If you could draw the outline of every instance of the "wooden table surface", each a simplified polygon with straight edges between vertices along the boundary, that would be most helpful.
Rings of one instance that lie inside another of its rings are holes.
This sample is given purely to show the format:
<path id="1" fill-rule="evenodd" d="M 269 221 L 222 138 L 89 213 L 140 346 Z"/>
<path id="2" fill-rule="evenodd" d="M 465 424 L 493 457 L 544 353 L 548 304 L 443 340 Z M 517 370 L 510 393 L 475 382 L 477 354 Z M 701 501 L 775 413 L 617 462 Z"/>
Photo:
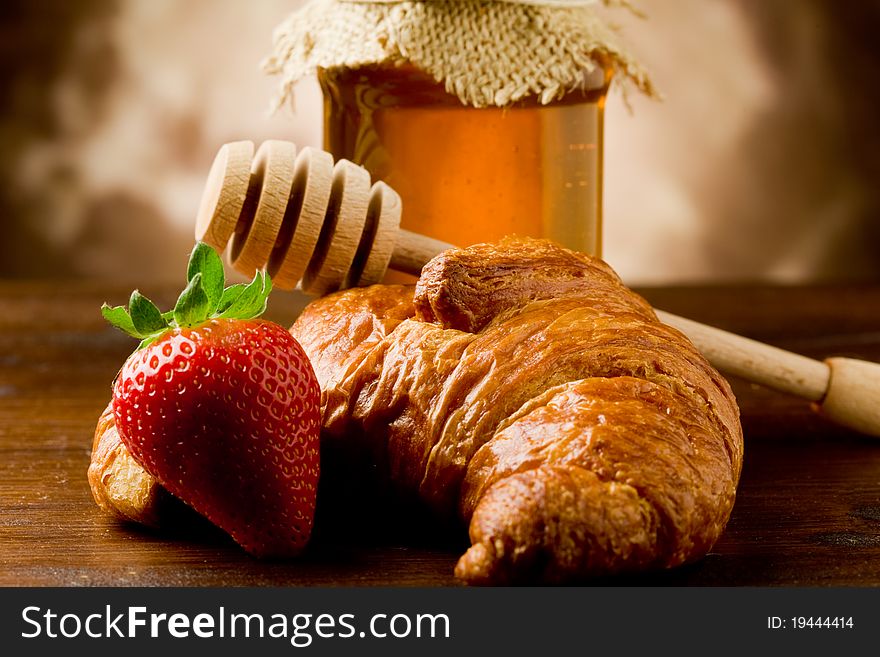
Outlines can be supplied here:
<path id="1" fill-rule="evenodd" d="M 111 380 L 134 342 L 103 324 L 98 311 L 101 301 L 124 302 L 129 288 L 85 284 L 0 282 L 0 585 L 455 585 L 451 569 L 465 546 L 462 533 L 437 533 L 429 523 L 398 522 L 368 528 L 320 515 L 309 554 L 294 563 L 265 563 L 249 558 L 219 532 L 197 521 L 168 533 L 152 532 L 106 518 L 93 503 L 85 477 L 95 420 L 108 400 Z M 682 585 L 880 585 L 880 440 L 863 437 L 834 426 L 813 414 L 806 404 L 741 381 L 732 381 L 741 407 L 745 438 L 745 465 L 729 527 L 710 554 L 700 562 L 672 571 L 607 581 L 602 583 Z M 655 306 L 815 357 L 838 355 L 880 360 L 880 285 L 797 288 L 764 287 L 670 288 L 641 290 Z M 275 302 L 269 317 L 289 323 L 296 309 L 292 301 Z M 172 292 L 154 294 L 158 301 L 170 304 Z"/>

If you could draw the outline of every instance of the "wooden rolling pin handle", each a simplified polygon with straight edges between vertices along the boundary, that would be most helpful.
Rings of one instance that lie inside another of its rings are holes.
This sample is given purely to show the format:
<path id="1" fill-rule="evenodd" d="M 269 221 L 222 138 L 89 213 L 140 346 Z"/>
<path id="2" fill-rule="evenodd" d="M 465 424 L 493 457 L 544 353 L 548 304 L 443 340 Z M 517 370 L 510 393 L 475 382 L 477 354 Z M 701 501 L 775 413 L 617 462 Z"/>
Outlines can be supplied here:
<path id="1" fill-rule="evenodd" d="M 810 400 L 819 413 L 837 423 L 865 434 L 880 437 L 880 364 L 848 358 L 830 358 L 822 362 L 658 310 L 657 314 L 661 321 L 678 329 L 687 336 L 714 367 L 726 373 L 738 376 L 773 389 Z"/>

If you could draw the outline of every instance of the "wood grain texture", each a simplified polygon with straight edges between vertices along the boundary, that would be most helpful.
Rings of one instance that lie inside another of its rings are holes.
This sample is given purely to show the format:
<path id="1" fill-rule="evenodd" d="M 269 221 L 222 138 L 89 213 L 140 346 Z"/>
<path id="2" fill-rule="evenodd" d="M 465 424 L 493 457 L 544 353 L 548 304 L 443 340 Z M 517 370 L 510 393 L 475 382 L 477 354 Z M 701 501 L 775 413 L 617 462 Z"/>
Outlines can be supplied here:
<path id="1" fill-rule="evenodd" d="M 251 164 L 254 153 L 254 144 L 248 140 L 225 144 L 219 151 L 209 172 L 198 211 L 195 229 L 195 236 L 197 240 L 203 241 L 222 251 L 235 231 L 239 217 L 245 205 L 250 187 L 251 177 Z"/>
<path id="2" fill-rule="evenodd" d="M 268 269 L 275 287 L 282 289 L 294 289 L 305 273 L 320 236 L 332 190 L 333 176 L 333 158 L 329 153 L 314 148 L 306 147 L 300 151 L 296 159 L 290 200 L 284 212 L 280 235 L 268 263 Z"/>
<path id="3" fill-rule="evenodd" d="M 317 246 L 301 283 L 303 289 L 307 294 L 318 296 L 339 290 L 345 281 L 361 240 L 368 213 L 371 182 L 369 173 L 364 169 L 346 160 L 340 160 L 335 164 L 330 202 Z"/>
<path id="4" fill-rule="evenodd" d="M 294 178 L 296 148 L 290 141 L 268 140 L 261 145 L 254 158 L 250 176 L 259 187 L 259 194 L 249 224 L 240 221 L 230 243 L 230 256 L 232 267 L 249 278 L 266 265 L 275 246 L 291 193 L 291 189 Z"/>
<path id="5" fill-rule="evenodd" d="M 306 557 L 291 563 L 263 563 L 250 558 L 221 533 L 193 517 L 172 534 L 162 534 L 119 523 L 104 515 L 92 501 L 85 476 L 94 425 L 110 394 L 110 383 L 134 342 L 105 325 L 98 311 L 101 301 L 124 301 L 130 288 L 81 284 L 0 282 L 0 585 L 255 585 L 455 585 L 452 568 L 465 543 L 465 535 L 437 529 L 427 522 L 350 523 L 335 513 L 319 511 L 314 540 Z M 731 522 L 712 552 L 699 562 L 673 571 L 611 580 L 602 584 L 722 585 L 880 585 L 880 444 L 817 417 L 804 403 L 734 379 L 745 435 L 745 465 Z M 797 288 L 765 287 L 679 288 L 643 290 L 650 303 L 673 312 L 816 358 L 839 356 L 880 360 L 880 285 Z M 169 290 L 154 299 L 168 307 L 176 292 Z M 274 318 L 289 323 L 290 317 L 282 313 Z"/>

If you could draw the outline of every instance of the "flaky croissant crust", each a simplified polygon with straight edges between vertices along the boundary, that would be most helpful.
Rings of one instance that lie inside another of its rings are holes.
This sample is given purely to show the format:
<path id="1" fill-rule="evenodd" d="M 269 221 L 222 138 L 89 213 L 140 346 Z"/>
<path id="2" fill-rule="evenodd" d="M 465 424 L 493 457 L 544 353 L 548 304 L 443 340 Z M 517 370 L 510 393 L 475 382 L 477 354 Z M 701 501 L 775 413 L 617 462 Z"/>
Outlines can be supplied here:
<path id="1" fill-rule="evenodd" d="M 562 581 L 609 573 L 674 566 L 703 556 L 721 534 L 731 512 L 742 461 L 742 434 L 735 401 L 729 386 L 680 332 L 659 322 L 647 302 L 627 289 L 605 263 L 546 241 L 511 239 L 443 253 L 425 267 L 416 287 L 382 286 L 341 292 L 311 303 L 291 329 L 311 358 L 322 387 L 325 439 L 372 454 L 397 488 L 417 495 L 441 514 L 458 513 L 469 526 L 472 546 L 457 564 L 456 575 L 469 582 Z"/>

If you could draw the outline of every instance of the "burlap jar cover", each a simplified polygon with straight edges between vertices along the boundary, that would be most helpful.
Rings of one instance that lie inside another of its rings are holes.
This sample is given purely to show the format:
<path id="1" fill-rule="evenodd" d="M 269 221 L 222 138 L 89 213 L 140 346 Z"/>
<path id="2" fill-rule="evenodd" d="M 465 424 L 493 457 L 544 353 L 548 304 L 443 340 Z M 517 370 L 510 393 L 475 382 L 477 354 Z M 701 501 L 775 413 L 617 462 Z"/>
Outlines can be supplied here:
<path id="1" fill-rule="evenodd" d="M 561 97 L 583 79 L 583 72 L 591 70 L 600 63 L 613 67 L 617 78 L 652 96 L 656 94 L 647 73 L 619 43 L 613 29 L 600 18 L 592 0 L 432 0 L 414 1 L 392 0 L 312 0 L 277 27 L 274 37 L 273 53 L 264 63 L 265 71 L 283 77 L 275 103 L 279 106 L 291 98 L 294 83 L 321 68 L 355 68 L 359 66 L 408 62 L 431 75 L 462 102 L 475 107 L 504 106 L 529 96 L 537 96 L 544 105 Z M 618 0 L 605 0 L 604 4 L 630 6 Z"/>

